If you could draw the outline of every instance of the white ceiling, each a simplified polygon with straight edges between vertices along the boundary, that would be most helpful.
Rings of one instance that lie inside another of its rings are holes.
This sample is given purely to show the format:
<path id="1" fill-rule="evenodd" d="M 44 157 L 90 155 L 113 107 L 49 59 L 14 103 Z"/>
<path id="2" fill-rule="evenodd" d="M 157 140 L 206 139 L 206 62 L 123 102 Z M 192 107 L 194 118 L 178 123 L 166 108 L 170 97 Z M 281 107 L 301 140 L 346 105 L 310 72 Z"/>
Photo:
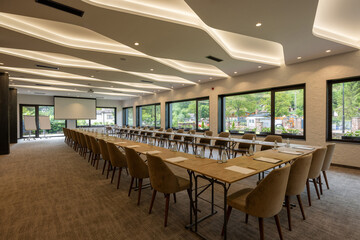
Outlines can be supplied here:
<path id="1" fill-rule="evenodd" d="M 141 0 L 55 0 L 58 2 L 84 11 L 83 18 L 38 3 L 34 0 L 1 0 L 0 5 L 0 69 L 10 73 L 12 84 L 19 89 L 19 93 L 30 94 L 85 96 L 100 97 L 120 100 L 188 86 L 224 78 L 301 62 L 356 50 L 360 48 L 360 0 L 304 0 L 300 1 L 278 0 L 224 0 L 220 1 L 206 0 Z M 222 59 L 219 63 L 205 57 L 210 55 Z M 53 66 L 57 69 L 43 69 L 35 65 Z M 256 27 L 256 23 L 261 23 L 261 27 Z"/>

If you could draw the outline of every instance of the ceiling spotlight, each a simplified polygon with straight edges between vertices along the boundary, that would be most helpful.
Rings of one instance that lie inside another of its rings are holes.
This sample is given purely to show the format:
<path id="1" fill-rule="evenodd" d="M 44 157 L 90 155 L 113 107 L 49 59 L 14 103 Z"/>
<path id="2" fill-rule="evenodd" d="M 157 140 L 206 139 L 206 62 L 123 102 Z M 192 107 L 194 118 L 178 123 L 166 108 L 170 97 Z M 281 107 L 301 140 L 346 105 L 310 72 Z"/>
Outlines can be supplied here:
<path id="1" fill-rule="evenodd" d="M 94 78 L 94 75 L 89 76 L 93 78 Z"/>
<path id="2" fill-rule="evenodd" d="M 299 56 L 298 58 L 297 56 L 297 59 L 301 59 L 303 58 Z"/>
<path id="3" fill-rule="evenodd" d="M 263 24 L 259 22 L 259 23 L 256 24 L 256 27 L 259 27 Z"/>
<path id="4" fill-rule="evenodd" d="M 212 77 L 208 78 L 211 80 L 212 80 Z"/>
<path id="5" fill-rule="evenodd" d="M 183 87 L 185 84 L 182 84 Z"/>
<path id="6" fill-rule="evenodd" d="M 4 65 L 5 64 L 0 62 L 0 65 Z"/>
<path id="7" fill-rule="evenodd" d="M 237 72 L 234 72 L 234 74 L 237 74 Z"/>
<path id="8" fill-rule="evenodd" d="M 172 89 L 175 87 L 171 86 Z"/>
<path id="9" fill-rule="evenodd" d="M 137 42 L 135 42 L 134 45 L 137 46 L 140 44 Z"/>
<path id="10" fill-rule="evenodd" d="M 326 50 L 326 54 L 327 53 L 331 52 L 330 48 L 329 50 Z"/>
<path id="11" fill-rule="evenodd" d="M 201 82 L 201 80 L 198 80 L 198 82 Z"/>
<path id="12" fill-rule="evenodd" d="M 150 71 L 154 71 L 154 69 L 150 69 Z"/>
<path id="13" fill-rule="evenodd" d="M 111 86 L 112 89 L 114 86 Z"/>
<path id="14" fill-rule="evenodd" d="M 259 69 L 263 67 L 262 66 L 258 66 Z"/>

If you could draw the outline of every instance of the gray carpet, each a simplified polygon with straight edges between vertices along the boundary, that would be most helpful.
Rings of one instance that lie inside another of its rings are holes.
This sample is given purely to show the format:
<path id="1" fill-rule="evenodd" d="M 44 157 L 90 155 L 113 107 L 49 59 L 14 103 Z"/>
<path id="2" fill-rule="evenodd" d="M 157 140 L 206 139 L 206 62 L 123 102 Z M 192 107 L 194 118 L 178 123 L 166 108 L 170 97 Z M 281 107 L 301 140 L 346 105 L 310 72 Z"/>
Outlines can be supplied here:
<path id="1" fill-rule="evenodd" d="M 163 227 L 164 204 L 165 200 L 161 194 L 157 195 L 152 214 L 148 214 L 151 195 L 150 189 L 144 189 L 140 207 L 136 206 L 137 192 L 128 197 L 127 192 L 131 178 L 123 172 L 119 189 L 101 174 L 101 170 L 96 170 L 62 141 L 62 137 L 53 139 L 22 142 L 12 146 L 10 155 L 0 156 L 0 239 L 148 239 L 199 239 L 199 237 L 184 228 L 189 221 L 189 202 L 186 192 L 177 194 L 177 204 L 171 202 L 167 229 Z M 360 239 L 360 170 L 332 167 L 328 174 L 331 190 L 325 190 L 321 200 L 317 200 L 312 186 L 313 206 L 308 208 L 306 194 L 302 195 L 307 220 L 303 221 L 298 207 L 292 209 L 293 231 L 288 231 L 286 213 L 284 208 L 280 214 L 280 219 L 285 239 Z M 250 217 L 248 225 L 244 223 L 244 214 L 234 209 L 229 224 L 229 239 L 259 239 L 257 218 Z M 209 239 L 221 239 L 222 215 L 221 209 L 219 213 L 203 222 L 199 226 L 199 232 Z M 271 218 L 264 221 L 266 239 L 278 239 L 275 221 Z M 255 185 L 257 178 L 253 177 L 231 186 L 230 193 L 242 188 Z M 216 187 L 216 202 L 222 206 L 222 188 Z M 200 201 L 201 216 L 208 211 L 208 203 Z M 171 167 L 176 173 L 185 177 L 188 175 L 184 170 Z"/>

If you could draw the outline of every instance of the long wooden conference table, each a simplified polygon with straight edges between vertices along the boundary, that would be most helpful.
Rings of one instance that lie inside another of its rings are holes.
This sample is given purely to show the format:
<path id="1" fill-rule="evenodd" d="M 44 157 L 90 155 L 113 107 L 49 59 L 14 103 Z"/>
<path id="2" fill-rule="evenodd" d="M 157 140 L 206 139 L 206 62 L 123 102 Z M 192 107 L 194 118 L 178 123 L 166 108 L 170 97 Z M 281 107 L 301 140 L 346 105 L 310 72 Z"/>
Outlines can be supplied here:
<path id="1" fill-rule="evenodd" d="M 190 203 L 190 224 L 186 227 L 198 234 L 198 224 L 202 221 L 215 214 L 214 206 L 214 183 L 218 184 L 223 187 L 224 192 L 223 195 L 224 239 L 227 239 L 227 227 L 226 214 L 228 190 L 232 184 L 243 179 L 253 176 L 273 168 L 292 161 L 301 156 L 311 153 L 317 149 L 317 146 L 308 146 L 292 144 L 290 148 L 283 147 L 273 150 L 273 149 L 257 152 L 252 156 L 242 156 L 230 159 L 225 163 L 219 163 L 215 160 L 207 158 L 200 158 L 192 154 L 181 152 L 174 152 L 168 149 L 143 143 L 97 133 L 82 131 L 80 132 L 112 143 L 119 147 L 124 148 L 133 148 L 138 154 L 147 154 L 156 155 L 162 158 L 165 162 L 187 170 L 190 179 L 192 191 L 191 198 L 194 196 L 195 212 L 191 211 L 193 207 Z M 211 213 L 199 219 L 198 212 L 198 200 L 200 195 L 211 186 Z M 199 193 L 199 178 L 209 182 L 207 186 L 202 186 L 202 189 Z M 256 142 L 260 144 L 261 140 Z M 302 146 L 301 150 L 298 149 Z"/>

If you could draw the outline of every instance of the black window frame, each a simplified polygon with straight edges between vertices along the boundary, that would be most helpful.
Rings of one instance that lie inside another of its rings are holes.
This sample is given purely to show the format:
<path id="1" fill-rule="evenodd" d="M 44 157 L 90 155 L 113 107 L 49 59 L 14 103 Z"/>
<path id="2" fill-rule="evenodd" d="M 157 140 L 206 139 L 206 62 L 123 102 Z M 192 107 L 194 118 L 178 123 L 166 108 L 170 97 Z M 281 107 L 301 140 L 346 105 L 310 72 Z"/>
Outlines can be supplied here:
<path id="1" fill-rule="evenodd" d="M 228 94 L 223 94 L 218 96 L 218 110 L 219 108 L 218 117 L 218 133 L 225 131 L 225 103 L 224 98 L 231 96 L 251 94 L 265 92 L 270 92 L 271 98 L 271 131 L 267 135 L 263 134 L 256 134 L 257 136 L 264 137 L 268 135 L 276 135 L 281 136 L 285 138 L 306 140 L 306 83 L 302 83 L 300 84 L 283 86 L 279 87 L 269 88 L 249 91 L 232 93 Z M 275 132 L 275 93 L 278 92 L 294 90 L 298 90 L 299 89 L 303 89 L 304 109 L 303 111 L 304 115 L 304 128 L 303 135 L 277 134 Z M 232 133 L 232 135 L 244 135 L 244 133 Z"/>
<path id="2" fill-rule="evenodd" d="M 140 125 L 141 120 L 142 116 L 141 108 L 143 107 L 154 106 L 155 126 L 147 126 L 150 127 L 155 127 L 155 129 L 157 129 L 161 128 L 161 103 L 152 103 L 154 104 L 137 105 L 136 108 L 136 126 L 139 127 Z M 160 106 L 160 126 L 157 126 L 156 109 L 157 106 Z"/>
<path id="3" fill-rule="evenodd" d="M 333 139 L 332 136 L 332 113 L 333 111 L 332 106 L 332 87 L 334 84 L 351 82 L 358 81 L 360 82 L 360 76 L 352 76 L 354 77 L 350 77 L 338 79 L 331 79 L 326 81 L 326 110 L 326 141 L 329 142 L 333 142 L 352 143 L 359 144 L 360 140 L 356 140 L 356 139 L 352 140 L 348 139 Z"/>
<path id="4" fill-rule="evenodd" d="M 211 112 L 210 104 L 210 100 L 209 96 L 204 97 L 196 98 L 185 99 L 173 101 L 169 101 L 165 103 L 165 123 L 166 129 L 170 128 L 170 123 L 171 115 L 170 117 L 171 112 L 170 109 L 170 105 L 173 103 L 183 102 L 192 101 L 196 101 L 196 129 L 193 129 L 197 132 L 203 132 L 208 131 L 210 130 L 210 126 L 208 129 L 199 129 L 198 124 L 198 102 L 201 101 L 208 100 L 209 102 L 209 125 L 210 123 L 210 110 Z M 174 130 L 178 130 L 178 128 L 173 128 Z"/>
<path id="5" fill-rule="evenodd" d="M 134 109 L 134 107 L 132 106 L 128 107 L 124 107 L 122 110 L 123 115 L 122 113 L 123 122 L 122 125 L 124 126 L 128 126 L 128 109 L 132 108 L 133 111 Z M 134 120 L 134 115 L 133 118 L 133 125 L 137 124 L 136 123 L 135 121 L 134 123 L 135 118 Z"/>
<path id="6" fill-rule="evenodd" d="M 91 122 L 92 119 L 78 119 L 81 120 L 88 120 L 90 124 L 86 125 L 79 126 L 77 123 L 78 120 L 75 120 L 76 126 L 76 128 L 81 128 L 96 127 L 105 127 L 105 125 L 93 125 L 92 127 Z M 98 108 L 105 108 L 114 109 L 115 115 L 115 123 L 114 123 L 116 126 L 117 122 L 117 108 L 115 107 L 110 107 L 96 106 L 96 107 L 95 111 Z"/>

